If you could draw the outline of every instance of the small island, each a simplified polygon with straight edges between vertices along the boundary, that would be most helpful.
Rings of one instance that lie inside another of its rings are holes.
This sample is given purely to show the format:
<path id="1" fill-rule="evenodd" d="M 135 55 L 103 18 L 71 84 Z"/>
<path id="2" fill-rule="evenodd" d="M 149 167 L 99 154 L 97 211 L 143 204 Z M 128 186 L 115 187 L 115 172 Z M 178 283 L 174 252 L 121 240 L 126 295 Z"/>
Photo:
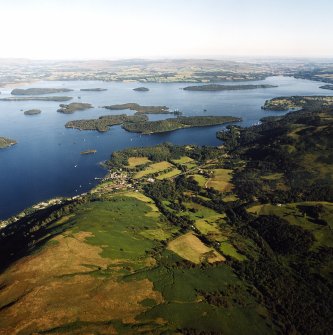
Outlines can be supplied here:
<path id="1" fill-rule="evenodd" d="M 271 88 L 275 88 L 279 86 L 265 84 L 257 85 L 229 85 L 211 84 L 207 84 L 209 85 L 190 86 L 183 88 L 183 90 L 194 91 L 226 91 L 243 90 L 258 89 Z"/>
<path id="2" fill-rule="evenodd" d="M 14 145 L 18 143 L 14 140 L 3 137 L 0 137 L 0 149 L 3 149 Z"/>
<path id="3" fill-rule="evenodd" d="M 326 85 L 321 86 L 318 88 L 322 89 L 333 90 L 333 85 L 328 84 Z"/>
<path id="4" fill-rule="evenodd" d="M 314 109 L 319 106 L 322 108 L 333 107 L 333 96 L 292 96 L 290 97 L 278 97 L 268 100 L 266 100 L 264 106 L 260 107 L 264 110 L 273 111 L 285 111 L 299 109 L 303 108 L 306 109 Z"/>
<path id="5" fill-rule="evenodd" d="M 85 89 L 80 89 L 80 91 L 92 92 L 96 92 L 107 91 L 107 89 L 103 88 L 83 88 Z"/>
<path id="6" fill-rule="evenodd" d="M 145 115 L 137 115 L 129 116 L 125 114 L 118 115 L 114 115 L 102 116 L 97 119 L 79 120 L 68 121 L 65 125 L 66 128 L 70 128 L 82 130 L 93 130 L 101 132 L 105 132 L 109 130 L 109 127 L 122 124 L 126 122 L 128 123 L 137 122 L 144 122 L 148 121 L 148 117 Z"/>
<path id="7" fill-rule="evenodd" d="M 164 106 L 142 106 L 136 103 L 127 103 L 123 104 L 117 104 L 108 106 L 104 106 L 104 108 L 111 110 L 124 110 L 128 109 L 136 111 L 137 113 L 148 114 L 173 114 L 173 112 L 170 112 L 168 107 Z"/>
<path id="8" fill-rule="evenodd" d="M 71 114 L 77 111 L 81 111 L 92 108 L 94 107 L 91 104 L 87 103 L 71 103 L 69 104 L 60 104 L 60 108 L 57 111 L 61 113 L 67 114 Z"/>
<path id="9" fill-rule="evenodd" d="M 37 97 L 31 96 L 29 97 L 17 97 L 1 98 L 0 101 L 4 101 L 8 102 L 9 101 L 47 101 L 60 102 L 64 102 L 68 101 L 72 99 L 72 97 L 64 96 L 59 96 L 41 97 Z"/>
<path id="10" fill-rule="evenodd" d="M 16 89 L 12 90 L 11 94 L 14 95 L 36 95 L 51 94 L 58 93 L 69 92 L 73 91 L 72 89 L 62 88 L 30 88 L 26 89 Z"/>
<path id="11" fill-rule="evenodd" d="M 98 151 L 94 149 L 91 150 L 88 150 L 80 152 L 81 155 L 85 155 L 94 154 Z"/>
<path id="12" fill-rule="evenodd" d="M 41 113 L 41 110 L 37 109 L 32 109 L 30 110 L 24 111 L 24 115 L 36 115 Z"/>
<path id="13" fill-rule="evenodd" d="M 145 92 L 149 91 L 149 89 L 145 87 L 137 87 L 139 88 L 135 88 L 132 90 L 139 92 Z"/>

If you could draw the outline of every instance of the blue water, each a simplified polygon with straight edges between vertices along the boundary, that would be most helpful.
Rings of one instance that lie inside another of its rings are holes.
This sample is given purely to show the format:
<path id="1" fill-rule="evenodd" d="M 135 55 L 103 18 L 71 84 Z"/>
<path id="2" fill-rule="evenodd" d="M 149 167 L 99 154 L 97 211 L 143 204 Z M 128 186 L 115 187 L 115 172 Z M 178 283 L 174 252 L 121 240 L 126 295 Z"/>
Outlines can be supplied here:
<path id="1" fill-rule="evenodd" d="M 39 82 L 28 85 L 21 85 L 22 88 L 35 87 L 64 87 L 74 89 L 73 92 L 55 94 L 73 96 L 73 101 L 90 103 L 96 108 L 67 115 L 56 112 L 60 103 L 35 101 L 21 102 L 0 102 L 0 135 L 17 140 L 18 144 L 10 148 L 0 150 L 0 219 L 4 219 L 40 201 L 57 196 L 71 196 L 87 191 L 96 184 L 95 177 L 102 177 L 106 172 L 99 166 L 99 162 L 108 159 L 113 151 L 132 146 L 148 146 L 166 142 L 178 144 L 217 145 L 222 144 L 215 136 L 216 131 L 224 128 L 220 126 L 186 129 L 164 134 L 144 135 L 125 132 L 120 126 L 112 127 L 108 133 L 67 129 L 63 126 L 70 120 L 92 118 L 104 115 L 125 113 L 132 114 L 132 111 L 110 111 L 99 107 L 101 106 L 121 103 L 134 102 L 144 105 L 167 105 L 171 110 L 178 109 L 186 115 L 229 115 L 243 117 L 241 125 L 246 126 L 256 123 L 263 116 L 281 114 L 281 112 L 269 112 L 261 110 L 264 100 L 279 96 L 302 95 L 333 95 L 332 91 L 318 89 L 322 83 L 286 77 L 270 77 L 263 81 L 254 81 L 246 83 L 275 84 L 279 88 L 217 92 L 195 92 L 181 90 L 189 84 L 143 84 L 151 90 L 147 92 L 136 92 L 131 89 L 143 85 L 135 83 L 101 82 L 87 81 Z M 25 116 L 22 111 L 33 108 L 41 109 L 43 113 L 33 116 Z M 108 88 L 106 92 L 81 92 L 79 88 L 94 88 L 97 87 Z M 89 149 L 97 149 L 96 155 L 80 155 L 80 152 Z M 2 88 L 0 98 L 8 97 L 12 88 Z M 169 117 L 169 115 L 149 115 L 151 120 Z"/>

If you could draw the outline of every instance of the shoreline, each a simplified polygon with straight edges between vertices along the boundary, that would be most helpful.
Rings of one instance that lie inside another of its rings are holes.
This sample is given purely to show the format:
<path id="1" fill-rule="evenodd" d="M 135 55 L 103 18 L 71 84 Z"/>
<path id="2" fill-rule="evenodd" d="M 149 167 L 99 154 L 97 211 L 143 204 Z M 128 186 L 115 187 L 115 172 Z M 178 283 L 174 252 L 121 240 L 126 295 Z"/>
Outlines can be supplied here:
<path id="1" fill-rule="evenodd" d="M 0 84 L 0 89 L 7 88 L 14 88 L 25 85 L 29 85 L 39 81 L 43 81 L 41 80 L 33 80 L 31 81 L 26 81 L 14 83 L 8 83 Z"/>

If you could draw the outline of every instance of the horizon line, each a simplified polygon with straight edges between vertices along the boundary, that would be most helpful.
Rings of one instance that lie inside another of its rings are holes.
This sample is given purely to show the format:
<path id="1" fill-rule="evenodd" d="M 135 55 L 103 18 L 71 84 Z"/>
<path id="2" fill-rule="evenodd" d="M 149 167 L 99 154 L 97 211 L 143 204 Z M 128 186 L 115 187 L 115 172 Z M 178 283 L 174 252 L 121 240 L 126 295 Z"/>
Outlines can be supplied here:
<path id="1" fill-rule="evenodd" d="M 118 57 L 114 58 L 108 57 L 98 57 L 81 58 L 77 57 L 59 58 L 41 58 L 19 57 L 0 57 L 0 61 L 9 60 L 16 61 L 14 60 L 21 61 L 74 61 L 143 61 L 166 60 L 210 60 L 217 61 L 221 60 L 246 59 L 277 60 L 329 60 L 333 61 L 333 56 L 324 56 L 326 55 L 318 56 L 305 56 L 285 55 L 281 56 L 275 55 L 226 55 L 196 56 L 174 56 L 156 57 L 152 56 L 146 57 Z"/>

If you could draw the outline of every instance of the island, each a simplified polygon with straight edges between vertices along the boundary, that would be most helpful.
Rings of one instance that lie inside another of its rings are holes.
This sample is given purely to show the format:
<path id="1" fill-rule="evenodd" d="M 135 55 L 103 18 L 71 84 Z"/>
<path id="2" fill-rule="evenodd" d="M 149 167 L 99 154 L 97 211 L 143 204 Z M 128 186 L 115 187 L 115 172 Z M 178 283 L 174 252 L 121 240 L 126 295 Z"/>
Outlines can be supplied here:
<path id="1" fill-rule="evenodd" d="M 85 89 L 80 89 L 80 91 L 95 92 L 107 91 L 107 89 L 103 88 L 83 88 Z"/>
<path id="2" fill-rule="evenodd" d="M 80 152 L 81 155 L 85 155 L 94 154 L 98 151 L 94 149 L 90 149 L 92 150 L 88 150 Z"/>
<path id="3" fill-rule="evenodd" d="M 81 120 L 76 120 L 70 121 L 65 124 L 65 128 L 72 128 L 82 130 L 96 130 L 100 132 L 107 132 L 111 126 L 117 125 L 121 125 L 126 131 L 145 134 L 159 133 L 173 131 L 179 129 L 194 127 L 199 127 L 219 125 L 232 122 L 238 122 L 242 120 L 236 117 L 228 116 L 203 116 L 179 117 L 156 121 L 148 121 L 148 116 L 140 114 L 129 116 L 125 114 L 117 115 L 102 116 L 97 119 Z"/>
<path id="4" fill-rule="evenodd" d="M 321 86 L 318 88 L 322 89 L 333 90 L 333 85 L 328 84 L 326 85 Z"/>
<path id="5" fill-rule="evenodd" d="M 141 92 L 145 92 L 149 91 L 149 89 L 145 87 L 140 87 L 132 89 L 135 91 Z"/>
<path id="6" fill-rule="evenodd" d="M 104 108 L 111 110 L 124 110 L 128 109 L 136 111 L 137 113 L 148 114 L 174 114 L 174 112 L 170 112 L 168 107 L 164 106 L 142 106 L 136 103 L 127 103 L 123 104 L 117 104 L 108 106 L 104 106 Z"/>
<path id="7" fill-rule="evenodd" d="M 171 118 L 163 120 L 154 121 L 134 122 L 125 122 L 122 126 L 126 131 L 132 132 L 146 134 L 160 133 L 173 131 L 179 129 L 197 127 L 202 127 L 220 125 L 222 124 L 241 121 L 241 118 L 230 116 L 191 116 L 189 117 L 181 117 Z"/>
<path id="8" fill-rule="evenodd" d="M 209 85 L 190 86 L 183 88 L 183 90 L 194 91 L 224 91 L 243 90 L 258 89 L 271 88 L 275 88 L 279 86 L 273 85 L 264 84 L 258 85 L 229 85 L 211 84 L 207 84 Z"/>
<path id="9" fill-rule="evenodd" d="M 32 109 L 30 110 L 24 111 L 24 115 L 36 115 L 41 113 L 41 110 L 37 109 Z"/>
<path id="10" fill-rule="evenodd" d="M 3 149 L 14 145 L 18 143 L 14 140 L 4 137 L 0 137 L 0 149 Z"/>
<path id="11" fill-rule="evenodd" d="M 71 103 L 69 104 L 60 104 L 60 108 L 56 111 L 58 112 L 66 114 L 71 114 L 77 111 L 81 111 L 92 108 L 94 107 L 91 104 L 87 103 Z"/>
<path id="12" fill-rule="evenodd" d="M 37 88 L 19 89 L 18 88 L 11 91 L 12 96 L 13 95 L 36 95 L 51 94 L 68 92 L 74 91 L 72 89 L 64 88 Z"/>
<path id="13" fill-rule="evenodd" d="M 144 122 L 148 121 L 148 117 L 145 114 L 129 116 L 125 114 L 120 115 L 112 115 L 102 116 L 97 119 L 77 120 L 70 121 L 65 124 L 65 128 L 70 128 L 82 130 L 95 130 L 100 132 L 104 132 L 108 131 L 110 127 L 116 125 L 120 125 L 126 122 L 128 123 L 137 122 Z"/>
<path id="14" fill-rule="evenodd" d="M 309 109 L 313 110 L 319 107 L 322 108 L 329 108 L 333 107 L 333 96 L 293 96 L 289 97 L 278 97 L 265 101 L 265 104 L 261 107 L 263 110 L 274 111 L 285 111 L 299 109 L 303 108 L 305 109 Z"/>
<path id="15" fill-rule="evenodd" d="M 47 101 L 60 102 L 64 102 L 68 101 L 72 99 L 72 97 L 64 96 L 52 96 L 48 97 L 17 97 L 1 98 L 0 101 L 17 101 L 15 102 L 22 101 Z"/>

